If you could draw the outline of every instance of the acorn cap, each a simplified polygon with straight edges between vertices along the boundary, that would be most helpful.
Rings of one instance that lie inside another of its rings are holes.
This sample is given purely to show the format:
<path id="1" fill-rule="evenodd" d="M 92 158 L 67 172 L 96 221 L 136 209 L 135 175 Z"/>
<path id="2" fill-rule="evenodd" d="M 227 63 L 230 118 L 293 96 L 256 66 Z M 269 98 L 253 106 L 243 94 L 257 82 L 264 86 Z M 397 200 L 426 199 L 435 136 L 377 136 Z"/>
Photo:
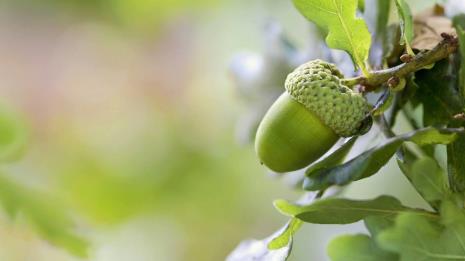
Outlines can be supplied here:
<path id="1" fill-rule="evenodd" d="M 319 60 L 314 60 L 300 66 L 294 71 L 288 75 L 285 84 L 285 88 L 292 98 L 302 104 L 307 109 L 316 114 L 324 124 L 331 128 L 336 134 L 342 137 L 349 137 L 360 133 L 360 128 L 369 111 L 369 105 L 361 94 L 353 91 L 349 88 L 340 82 L 344 77 L 335 65 Z"/>

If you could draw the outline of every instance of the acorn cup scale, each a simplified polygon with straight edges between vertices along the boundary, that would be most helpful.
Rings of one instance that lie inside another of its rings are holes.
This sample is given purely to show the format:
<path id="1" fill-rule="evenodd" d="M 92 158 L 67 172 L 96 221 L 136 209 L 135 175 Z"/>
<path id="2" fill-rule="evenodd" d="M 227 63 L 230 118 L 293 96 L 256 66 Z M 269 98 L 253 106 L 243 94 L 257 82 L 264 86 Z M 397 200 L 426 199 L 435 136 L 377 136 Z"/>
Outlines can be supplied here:
<path id="1" fill-rule="evenodd" d="M 287 77 L 285 85 L 286 90 L 267 111 L 258 128 L 255 141 L 255 148 L 261 163 L 273 171 L 278 173 L 294 171 L 305 167 L 326 153 L 337 141 L 341 137 L 348 137 L 361 134 L 367 131 L 371 125 L 371 118 L 367 117 L 370 107 L 362 95 L 353 91 L 341 83 L 343 76 L 335 66 L 320 60 L 315 60 L 304 64 L 299 67 Z"/>

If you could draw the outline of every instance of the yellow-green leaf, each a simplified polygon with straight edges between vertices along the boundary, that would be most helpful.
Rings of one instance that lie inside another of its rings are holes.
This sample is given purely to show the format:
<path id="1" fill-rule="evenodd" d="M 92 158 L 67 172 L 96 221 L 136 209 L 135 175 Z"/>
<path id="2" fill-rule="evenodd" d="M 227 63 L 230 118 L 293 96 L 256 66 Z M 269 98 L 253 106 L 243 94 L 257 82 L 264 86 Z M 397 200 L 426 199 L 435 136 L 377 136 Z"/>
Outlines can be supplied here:
<path id="1" fill-rule="evenodd" d="M 411 48 L 411 44 L 413 37 L 414 33 L 413 32 L 413 19 L 410 8 L 407 3 L 403 0 L 397 0 L 395 1 L 400 20 L 400 26 L 402 35 L 401 40 L 401 44 L 405 44 L 406 45 L 406 49 L 408 53 L 413 55 L 414 54 Z"/>
<path id="2" fill-rule="evenodd" d="M 365 64 L 368 56 L 371 43 L 371 37 L 366 24 L 363 19 L 356 17 L 356 13 L 358 2 L 357 0 L 293 0 L 296 7 L 307 19 L 313 22 L 328 32 L 326 39 L 328 46 L 332 48 L 344 50 L 350 54 L 356 66 L 360 67 L 364 74 L 369 74 Z"/>
<path id="3" fill-rule="evenodd" d="M 283 248 L 287 246 L 291 243 L 294 233 L 301 227 L 302 223 L 302 221 L 298 219 L 294 218 L 292 218 L 286 225 L 284 229 L 273 238 L 271 240 L 268 244 L 268 249 L 271 250 L 275 250 Z"/>
<path id="4" fill-rule="evenodd" d="M 415 214 L 425 216 L 431 218 L 437 218 L 434 214 L 427 212 L 408 208 L 402 205 L 399 200 L 393 197 L 384 195 L 371 200 L 354 200 L 339 198 L 328 198 L 316 201 L 308 205 L 298 205 L 290 203 L 284 200 L 278 200 L 274 202 L 275 207 L 283 214 L 297 218 L 307 223 L 324 224 L 348 224 L 356 222 L 371 216 L 379 216 L 392 219 L 401 212 L 415 212 Z"/>
<path id="5" fill-rule="evenodd" d="M 465 228 L 464 224 L 465 218 L 465 214 L 462 208 L 459 208 L 450 202 L 446 202 L 441 208 L 441 221 L 428 219 L 423 216 L 415 215 L 411 213 L 402 213 L 398 215 L 394 226 L 385 230 L 378 235 L 376 239 L 378 244 L 382 249 L 399 254 L 401 260 L 445 261 L 446 260 L 465 260 L 465 246 L 463 243 L 465 239 Z"/>
<path id="6" fill-rule="evenodd" d="M 432 202 L 442 200 L 446 196 L 448 191 L 446 178 L 442 170 L 434 159 L 427 157 L 415 161 L 412 165 L 410 176 L 414 185 L 426 201 Z"/>
<path id="7" fill-rule="evenodd" d="M 355 235 L 343 235 L 336 238 L 331 241 L 328 246 L 328 255 L 332 261 L 346 261 L 350 260 L 371 261 L 394 261 L 399 260 L 397 255 L 381 249 L 377 246 L 376 242 L 370 237 L 366 235 L 359 234 Z"/>

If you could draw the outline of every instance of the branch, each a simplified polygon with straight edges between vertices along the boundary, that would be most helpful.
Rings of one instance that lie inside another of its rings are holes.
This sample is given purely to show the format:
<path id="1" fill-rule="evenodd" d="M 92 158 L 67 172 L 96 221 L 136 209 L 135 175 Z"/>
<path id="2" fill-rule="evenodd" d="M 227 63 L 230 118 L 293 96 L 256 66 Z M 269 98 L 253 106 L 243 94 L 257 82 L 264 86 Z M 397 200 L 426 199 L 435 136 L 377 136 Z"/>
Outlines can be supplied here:
<path id="1" fill-rule="evenodd" d="M 404 77 L 411 73 L 422 69 L 438 61 L 446 58 L 457 50 L 458 46 L 458 41 L 457 37 L 442 33 L 443 40 L 431 50 L 419 53 L 411 58 L 411 56 L 403 59 L 406 62 L 388 69 L 370 72 L 368 76 L 360 76 L 353 78 L 343 79 L 342 83 L 350 87 L 359 84 L 364 86 L 364 91 L 371 91 L 375 89 L 380 85 L 387 82 L 391 79 L 399 79 Z"/>

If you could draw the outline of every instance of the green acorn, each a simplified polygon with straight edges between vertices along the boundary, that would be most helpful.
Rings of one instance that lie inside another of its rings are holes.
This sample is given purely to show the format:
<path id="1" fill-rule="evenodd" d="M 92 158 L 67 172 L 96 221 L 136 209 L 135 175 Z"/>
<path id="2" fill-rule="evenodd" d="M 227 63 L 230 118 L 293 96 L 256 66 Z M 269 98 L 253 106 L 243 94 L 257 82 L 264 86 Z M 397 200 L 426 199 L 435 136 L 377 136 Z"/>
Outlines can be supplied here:
<path id="1" fill-rule="evenodd" d="M 340 137 L 347 137 L 362 134 L 368 130 L 371 125 L 371 118 L 367 116 L 369 112 L 370 106 L 362 95 L 353 91 L 340 82 L 344 77 L 335 65 L 319 60 L 315 60 L 304 64 L 288 75 L 285 84 L 286 91 L 278 98 L 265 115 L 258 128 L 255 143 L 255 149 L 262 163 L 275 172 L 288 172 L 300 169 L 307 166 L 320 157 L 332 147 Z"/>

